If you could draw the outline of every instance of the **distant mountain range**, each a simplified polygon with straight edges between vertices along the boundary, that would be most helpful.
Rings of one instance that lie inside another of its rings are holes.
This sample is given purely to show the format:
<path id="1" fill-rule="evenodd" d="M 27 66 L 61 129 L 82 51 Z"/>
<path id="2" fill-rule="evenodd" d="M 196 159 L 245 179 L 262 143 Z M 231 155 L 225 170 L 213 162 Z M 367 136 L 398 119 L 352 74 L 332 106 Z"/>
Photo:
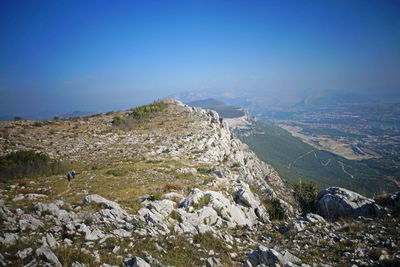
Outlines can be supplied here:
<path id="1" fill-rule="evenodd" d="M 251 114 L 255 115 L 262 114 L 266 112 L 277 111 L 291 111 L 299 109 L 304 109 L 323 108 L 329 106 L 333 106 L 361 104 L 395 103 L 400 101 L 400 96 L 396 94 L 367 93 L 327 90 L 314 90 L 310 89 L 306 90 L 288 91 L 277 91 L 257 90 L 243 91 L 239 93 L 233 90 L 204 89 L 196 90 L 186 91 L 174 96 L 183 102 L 187 103 L 212 98 L 234 106 L 238 106 L 247 109 Z"/>

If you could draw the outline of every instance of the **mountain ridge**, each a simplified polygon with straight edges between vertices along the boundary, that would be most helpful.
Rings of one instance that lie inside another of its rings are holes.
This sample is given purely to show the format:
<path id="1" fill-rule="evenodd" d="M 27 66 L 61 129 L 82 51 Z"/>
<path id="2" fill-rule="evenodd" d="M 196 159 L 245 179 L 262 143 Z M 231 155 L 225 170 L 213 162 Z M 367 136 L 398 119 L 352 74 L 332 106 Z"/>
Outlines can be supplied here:
<path id="1" fill-rule="evenodd" d="M 397 219 L 383 221 L 378 213 L 386 214 L 385 208 L 370 200 L 344 189 L 325 190 L 319 197 L 323 202 L 332 195 L 339 198 L 349 216 L 360 214 L 366 217 L 330 222 L 331 209 L 342 210 L 336 206 L 322 205 L 328 207 L 326 220 L 319 215 L 310 213 L 301 216 L 292 189 L 288 188 L 273 168 L 261 160 L 243 143 L 232 134 L 225 119 L 221 119 L 217 112 L 188 106 L 173 99 L 164 100 L 123 112 L 114 112 L 64 120 L 33 122 L 27 121 L 1 122 L 1 156 L 21 150 L 32 150 L 44 153 L 68 164 L 68 170 L 75 168 L 77 176 L 70 181 L 62 174 L 45 174 L 37 176 L 26 176 L 5 180 L 0 183 L 1 253 L 0 264 L 10 265 L 18 263 L 34 266 L 50 264 L 57 266 L 123 266 L 172 266 L 204 265 L 211 266 L 257 266 L 261 264 L 274 264 L 294 266 L 298 264 L 347 264 L 356 260 L 368 264 L 381 262 L 372 256 L 383 251 L 369 250 L 367 246 L 358 247 L 350 241 L 353 237 L 342 230 L 346 223 L 361 225 L 372 237 L 362 242 L 381 246 L 380 239 L 396 242 L 390 235 L 391 231 L 398 232 Z M 395 263 L 398 259 L 395 246 L 385 249 L 385 260 Z M 335 238 L 340 235 L 346 247 L 338 247 Z M 340 253 L 350 251 L 353 258 L 342 258 Z M 364 254 L 360 256 L 353 251 L 357 248 Z M 383 223 L 386 230 L 377 231 Z M 370 222 L 369 216 L 376 216 L 374 221 Z M 354 210 L 348 210 L 348 206 L 358 207 Z M 306 245 L 313 249 L 303 250 Z"/>

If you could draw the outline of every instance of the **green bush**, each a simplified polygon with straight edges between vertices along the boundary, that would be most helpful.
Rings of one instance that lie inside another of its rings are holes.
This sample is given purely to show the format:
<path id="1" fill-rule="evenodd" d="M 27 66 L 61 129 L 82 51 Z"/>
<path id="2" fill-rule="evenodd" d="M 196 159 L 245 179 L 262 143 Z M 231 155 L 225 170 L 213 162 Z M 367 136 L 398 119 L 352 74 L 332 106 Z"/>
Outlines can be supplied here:
<path id="1" fill-rule="evenodd" d="M 5 156 L 0 157 L 0 180 L 4 180 L 14 178 L 21 178 L 26 176 L 31 177 L 42 175 L 48 175 L 62 172 L 66 170 L 66 168 L 63 164 L 58 161 L 52 159 L 48 156 L 42 152 L 28 151 L 16 151 L 18 152 L 13 152 Z"/>
<path id="2" fill-rule="evenodd" d="M 231 167 L 233 168 L 237 168 L 241 166 L 241 164 L 237 162 L 233 163 Z"/>
<path id="3" fill-rule="evenodd" d="M 201 209 L 203 207 L 208 205 L 211 199 L 212 198 L 208 195 L 204 195 L 199 201 L 198 203 L 193 203 L 192 206 L 196 209 Z"/>
<path id="4" fill-rule="evenodd" d="M 212 173 L 216 170 L 214 168 L 198 167 L 197 170 L 200 174 L 207 175 Z"/>
<path id="5" fill-rule="evenodd" d="M 129 171 L 126 169 L 119 168 L 119 169 L 108 170 L 106 173 L 106 174 L 116 176 L 123 176 L 127 174 L 128 174 Z"/>
<path id="6" fill-rule="evenodd" d="M 114 117 L 112 122 L 111 123 L 115 126 L 119 126 L 125 124 L 126 124 L 126 120 L 120 117 L 116 116 L 117 117 Z"/>
<path id="7" fill-rule="evenodd" d="M 140 119 L 144 118 L 153 113 L 161 111 L 164 107 L 164 103 L 160 102 L 156 102 L 158 103 L 155 103 L 138 107 L 134 109 L 133 108 L 132 116 L 135 118 Z"/>
<path id="8" fill-rule="evenodd" d="M 175 210 L 173 210 L 170 215 L 171 218 L 174 219 L 180 223 L 184 222 L 183 221 L 183 220 L 180 214 Z"/>
<path id="9" fill-rule="evenodd" d="M 162 193 L 158 191 L 151 193 L 148 199 L 148 200 L 152 201 L 161 200 L 162 198 Z"/>
<path id="10" fill-rule="evenodd" d="M 277 199 L 268 199 L 264 201 L 265 204 L 271 220 L 283 220 L 286 218 L 285 213 L 280 204 L 280 201 Z"/>
<path id="11" fill-rule="evenodd" d="M 315 182 L 304 182 L 302 183 L 296 184 L 294 188 L 294 196 L 295 198 L 298 202 L 300 207 L 303 214 L 304 215 L 311 212 L 311 213 L 315 213 L 316 211 L 317 186 Z"/>
<path id="12" fill-rule="evenodd" d="M 33 124 L 34 127 L 42 127 L 44 125 L 43 122 L 39 121 L 35 121 Z"/>

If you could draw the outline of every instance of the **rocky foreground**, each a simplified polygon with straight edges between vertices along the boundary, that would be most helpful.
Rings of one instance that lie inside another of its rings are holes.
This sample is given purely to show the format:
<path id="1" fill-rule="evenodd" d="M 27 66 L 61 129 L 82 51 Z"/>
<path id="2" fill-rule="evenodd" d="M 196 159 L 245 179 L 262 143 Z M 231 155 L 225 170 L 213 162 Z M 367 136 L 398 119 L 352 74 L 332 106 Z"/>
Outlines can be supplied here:
<path id="1" fill-rule="evenodd" d="M 311 213 L 301 216 L 291 190 L 268 164 L 261 161 L 241 142 L 231 134 L 225 122 L 213 111 L 192 108 L 172 99 L 165 99 L 163 111 L 141 120 L 130 120 L 130 111 L 71 120 L 45 123 L 39 127 L 30 122 L 2 122 L 2 136 L 0 144 L 4 154 L 21 149 L 34 149 L 70 163 L 79 173 L 70 183 L 61 174 L 7 181 L 0 185 L 0 216 L 1 220 L 0 243 L 0 264 L 4 266 L 237 266 L 392 266 L 400 265 L 399 221 L 400 193 L 395 193 L 377 202 L 345 189 L 332 187 L 320 192 L 317 197 L 318 214 Z M 117 127 L 111 123 L 116 116 L 126 119 L 127 123 Z"/>

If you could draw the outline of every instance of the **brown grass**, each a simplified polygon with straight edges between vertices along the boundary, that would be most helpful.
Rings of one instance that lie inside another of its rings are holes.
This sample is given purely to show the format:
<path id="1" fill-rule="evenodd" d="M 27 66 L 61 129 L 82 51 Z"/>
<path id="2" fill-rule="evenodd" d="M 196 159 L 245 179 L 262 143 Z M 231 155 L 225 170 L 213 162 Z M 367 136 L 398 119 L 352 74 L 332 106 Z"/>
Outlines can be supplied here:
<path id="1" fill-rule="evenodd" d="M 164 191 L 174 191 L 172 190 L 176 191 L 180 190 L 184 188 L 182 185 L 174 184 L 167 183 L 164 188 Z"/>

